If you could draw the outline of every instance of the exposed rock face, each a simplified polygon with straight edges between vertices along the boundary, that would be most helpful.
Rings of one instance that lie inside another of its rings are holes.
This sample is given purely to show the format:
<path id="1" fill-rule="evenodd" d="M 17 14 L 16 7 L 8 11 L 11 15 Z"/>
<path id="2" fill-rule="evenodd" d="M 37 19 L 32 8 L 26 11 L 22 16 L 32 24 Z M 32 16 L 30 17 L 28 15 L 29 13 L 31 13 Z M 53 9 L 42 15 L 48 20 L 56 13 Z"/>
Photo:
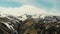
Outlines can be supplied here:
<path id="1" fill-rule="evenodd" d="M 33 18 L 32 16 L 34 15 L 26 15 L 25 14 L 26 18 L 25 20 L 21 19 L 23 20 L 19 19 L 21 18 L 25 18 L 21 16 L 21 17 L 20 16 L 18 17 L 10 15 L 11 16 L 0 16 L 0 33 L 3 34 L 45 34 L 49 33 L 47 34 L 59 33 L 60 31 L 60 16 L 48 15 L 43 16 L 43 15 L 38 16 L 38 18 Z"/>

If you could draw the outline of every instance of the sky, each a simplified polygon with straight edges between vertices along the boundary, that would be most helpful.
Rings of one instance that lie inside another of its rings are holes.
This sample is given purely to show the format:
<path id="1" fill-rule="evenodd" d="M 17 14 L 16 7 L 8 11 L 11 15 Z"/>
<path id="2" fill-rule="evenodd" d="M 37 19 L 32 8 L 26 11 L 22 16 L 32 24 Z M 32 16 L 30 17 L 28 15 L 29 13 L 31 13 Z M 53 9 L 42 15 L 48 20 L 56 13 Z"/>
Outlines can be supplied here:
<path id="1" fill-rule="evenodd" d="M 30 6 L 28 5 L 33 6 L 40 9 L 44 10 L 48 12 L 59 13 L 60 13 L 60 0 L 0 0 L 0 12 L 6 13 L 10 13 L 11 12 L 13 14 L 11 11 L 13 11 L 15 12 L 17 10 L 18 13 L 19 11 L 17 9 L 20 9 L 20 7 L 25 6 Z M 37 9 L 36 11 L 38 11 Z M 28 8 L 29 8 L 30 7 L 28 7 Z M 25 7 L 25 9 L 26 9 L 26 8 Z M 14 10 L 15 10 L 15 11 L 14 11 Z"/>

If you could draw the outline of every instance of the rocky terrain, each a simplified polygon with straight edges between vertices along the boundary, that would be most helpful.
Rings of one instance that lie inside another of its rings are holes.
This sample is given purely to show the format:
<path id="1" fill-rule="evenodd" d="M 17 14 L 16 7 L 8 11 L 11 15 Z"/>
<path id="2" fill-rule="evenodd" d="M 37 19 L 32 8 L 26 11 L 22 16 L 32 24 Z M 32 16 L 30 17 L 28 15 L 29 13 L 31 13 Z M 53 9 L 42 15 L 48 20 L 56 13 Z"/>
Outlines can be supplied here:
<path id="1" fill-rule="evenodd" d="M 29 15 L 25 14 L 20 16 L 6 15 L 0 15 L 0 34 L 60 34 L 60 16 L 52 15 Z"/>

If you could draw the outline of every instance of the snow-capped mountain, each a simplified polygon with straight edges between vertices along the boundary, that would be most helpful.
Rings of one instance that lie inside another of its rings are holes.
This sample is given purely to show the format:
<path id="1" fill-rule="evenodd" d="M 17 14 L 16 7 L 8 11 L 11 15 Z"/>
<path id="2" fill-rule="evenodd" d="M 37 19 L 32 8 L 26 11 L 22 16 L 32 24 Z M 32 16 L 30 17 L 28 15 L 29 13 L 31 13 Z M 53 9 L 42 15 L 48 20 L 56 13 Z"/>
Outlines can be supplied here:
<path id="1" fill-rule="evenodd" d="M 0 12 L 3 14 L 8 14 L 18 16 L 25 14 L 30 14 L 31 15 L 38 14 L 51 15 L 59 15 L 59 13 L 50 12 L 45 10 L 41 8 L 38 8 L 34 6 L 30 5 L 23 5 L 23 6 L 15 8 L 6 8 L 0 7 Z"/>
<path id="2" fill-rule="evenodd" d="M 45 13 L 45 10 L 43 10 L 34 6 L 28 5 L 23 5 L 23 6 L 16 8 L 2 8 L 1 6 L 0 12 L 4 14 L 6 14 L 17 15 L 18 16 L 24 14 L 40 14 Z"/>

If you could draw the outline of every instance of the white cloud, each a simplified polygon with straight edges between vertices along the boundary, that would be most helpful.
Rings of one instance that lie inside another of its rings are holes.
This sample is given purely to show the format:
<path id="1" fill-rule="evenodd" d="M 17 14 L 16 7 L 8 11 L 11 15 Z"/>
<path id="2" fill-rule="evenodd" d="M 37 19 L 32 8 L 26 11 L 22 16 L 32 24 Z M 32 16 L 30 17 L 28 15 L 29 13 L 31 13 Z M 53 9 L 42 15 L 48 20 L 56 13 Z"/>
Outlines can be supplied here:
<path id="1" fill-rule="evenodd" d="M 59 13 L 53 12 L 49 12 L 41 8 L 38 8 L 34 6 L 28 5 L 23 5 L 22 7 L 14 8 L 8 8 L 0 7 L 0 11 L 2 14 L 6 14 L 15 15 L 16 16 L 17 14 L 17 16 L 25 14 L 48 14 L 55 15 L 59 15 Z"/>
<path id="2" fill-rule="evenodd" d="M 39 8 L 29 5 L 24 5 L 24 6 L 16 8 L 8 8 L 0 7 L 0 11 L 2 14 L 6 14 L 17 15 L 21 15 L 26 13 L 27 14 L 41 14 L 45 12 L 46 11 Z"/>

